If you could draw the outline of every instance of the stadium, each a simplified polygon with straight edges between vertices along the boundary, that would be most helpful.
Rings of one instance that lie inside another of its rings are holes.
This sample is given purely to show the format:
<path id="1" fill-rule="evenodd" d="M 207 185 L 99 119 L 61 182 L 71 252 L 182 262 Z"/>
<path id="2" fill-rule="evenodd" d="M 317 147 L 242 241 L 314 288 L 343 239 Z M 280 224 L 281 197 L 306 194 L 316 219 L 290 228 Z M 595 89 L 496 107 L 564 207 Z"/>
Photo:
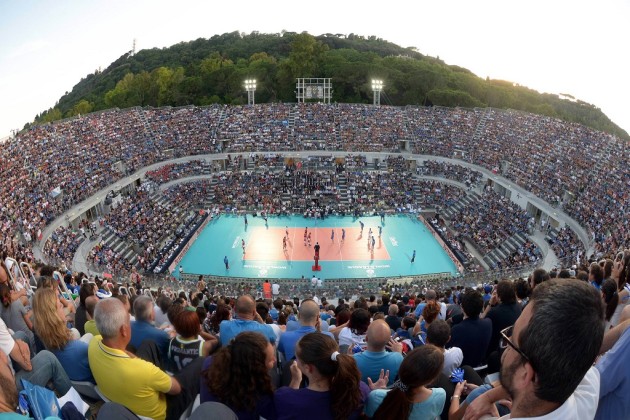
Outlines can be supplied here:
<path id="1" fill-rule="evenodd" d="M 580 278 L 603 285 L 615 271 L 620 288 L 614 294 L 628 293 L 623 278 L 630 273 L 630 254 L 622 252 L 630 244 L 627 211 L 630 200 L 630 171 L 627 142 L 613 135 L 554 118 L 512 110 L 380 105 L 322 103 L 313 102 L 112 109 L 31 127 L 0 146 L 2 161 L 2 224 L 7 280 L 15 291 L 37 285 L 33 263 L 41 270 L 53 269 L 65 297 L 84 283 L 97 283 L 103 294 L 142 295 L 141 284 L 152 305 L 155 299 L 187 300 L 210 320 L 212 314 L 190 289 L 210 295 L 208 307 L 248 293 L 265 306 L 273 299 L 313 297 L 341 303 L 349 298 L 359 314 L 371 293 L 378 297 L 384 316 L 393 309 L 387 303 L 399 301 L 405 314 L 409 301 L 436 294 L 447 304 L 456 304 L 465 288 L 482 290 L 489 297 L 506 279 L 521 283 L 537 269 L 544 268 L 548 277 Z M 187 418 L 193 407 L 186 401 L 187 410 L 160 412 L 154 417 Z M 106 386 L 95 396 L 109 402 L 115 393 Z M 150 418 L 156 410 L 128 407 L 136 413 Z M 322 252 L 313 263 L 311 247 L 322 243 Z M 593 277 L 598 261 L 602 261 L 602 278 Z M 94 384 L 80 389 L 89 395 Z M 328 244 L 336 245 L 334 256 Z"/>

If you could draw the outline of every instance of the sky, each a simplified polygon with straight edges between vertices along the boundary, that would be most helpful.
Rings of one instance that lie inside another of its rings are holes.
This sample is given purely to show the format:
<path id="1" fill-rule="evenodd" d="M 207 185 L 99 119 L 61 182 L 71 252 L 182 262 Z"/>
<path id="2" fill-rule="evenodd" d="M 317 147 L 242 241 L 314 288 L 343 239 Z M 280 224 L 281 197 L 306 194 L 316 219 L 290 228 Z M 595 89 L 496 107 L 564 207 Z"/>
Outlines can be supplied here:
<path id="1" fill-rule="evenodd" d="M 422 53 L 468 69 L 480 77 L 507 80 L 544 92 L 568 94 L 599 107 L 614 122 L 630 133 L 630 115 L 627 104 L 630 93 L 630 0 L 573 1 L 557 0 L 484 0 L 394 1 L 390 2 L 322 0 L 309 2 L 270 0 L 265 1 L 121 0 L 96 1 L 0 0 L 0 140 L 33 119 L 35 115 L 49 108 L 85 76 L 107 66 L 132 48 L 133 39 L 137 39 L 137 50 L 171 45 L 233 31 L 275 33 L 284 30 L 318 35 L 326 33 L 373 35 L 405 47 L 415 47 Z"/>

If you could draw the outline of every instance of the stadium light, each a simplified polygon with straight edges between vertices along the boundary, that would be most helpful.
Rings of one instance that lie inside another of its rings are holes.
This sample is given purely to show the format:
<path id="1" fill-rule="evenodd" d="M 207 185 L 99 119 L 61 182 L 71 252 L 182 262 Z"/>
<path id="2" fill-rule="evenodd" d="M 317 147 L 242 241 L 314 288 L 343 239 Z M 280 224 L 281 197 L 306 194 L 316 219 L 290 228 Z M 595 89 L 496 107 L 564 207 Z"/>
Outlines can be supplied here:
<path id="1" fill-rule="evenodd" d="M 373 101 L 373 105 L 376 106 L 380 106 L 380 95 L 384 85 L 382 80 L 372 79 Z"/>
<path id="2" fill-rule="evenodd" d="M 256 80 L 254 79 L 245 79 L 244 84 L 245 88 L 248 94 L 248 105 L 253 105 L 255 104 L 255 100 Z"/>

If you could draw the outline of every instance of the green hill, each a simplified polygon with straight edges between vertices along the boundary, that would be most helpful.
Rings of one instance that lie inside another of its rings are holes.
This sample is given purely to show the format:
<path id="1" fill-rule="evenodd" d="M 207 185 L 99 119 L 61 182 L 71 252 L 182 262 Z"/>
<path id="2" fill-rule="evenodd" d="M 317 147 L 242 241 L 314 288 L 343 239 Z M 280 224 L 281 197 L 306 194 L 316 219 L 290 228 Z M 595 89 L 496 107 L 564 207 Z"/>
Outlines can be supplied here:
<path id="1" fill-rule="evenodd" d="M 95 72 L 83 79 L 52 108 L 37 116 L 35 122 L 46 122 L 113 107 L 204 105 L 215 103 L 241 104 L 247 101 L 242 82 L 248 78 L 257 78 L 256 102 L 295 102 L 295 78 L 300 77 L 331 77 L 333 84 L 333 102 L 370 103 L 372 98 L 370 80 L 377 77 L 385 82 L 381 103 L 395 105 L 428 105 L 508 108 L 561 118 L 615 134 L 626 139 L 630 137 L 595 106 L 578 100 L 562 99 L 558 95 L 544 94 L 511 82 L 479 78 L 468 70 L 421 54 L 413 48 L 404 48 L 378 38 L 354 35 L 326 34 L 316 37 L 305 33 L 247 34 L 232 32 L 210 38 L 180 43 L 167 48 L 143 50 L 134 55 L 126 53 L 104 70 Z"/>

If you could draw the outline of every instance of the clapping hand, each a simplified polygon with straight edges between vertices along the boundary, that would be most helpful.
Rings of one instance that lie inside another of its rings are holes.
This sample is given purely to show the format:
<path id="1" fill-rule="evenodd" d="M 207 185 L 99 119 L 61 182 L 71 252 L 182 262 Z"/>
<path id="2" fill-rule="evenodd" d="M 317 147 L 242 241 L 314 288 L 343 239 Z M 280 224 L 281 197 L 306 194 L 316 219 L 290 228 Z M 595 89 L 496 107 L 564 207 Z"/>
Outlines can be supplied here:
<path id="1" fill-rule="evenodd" d="M 375 382 L 372 382 L 371 378 L 368 377 L 368 385 L 370 389 L 371 390 L 380 389 L 384 389 L 387 387 L 389 380 L 389 370 L 385 371 L 382 368 L 379 375 L 379 379 Z"/>

